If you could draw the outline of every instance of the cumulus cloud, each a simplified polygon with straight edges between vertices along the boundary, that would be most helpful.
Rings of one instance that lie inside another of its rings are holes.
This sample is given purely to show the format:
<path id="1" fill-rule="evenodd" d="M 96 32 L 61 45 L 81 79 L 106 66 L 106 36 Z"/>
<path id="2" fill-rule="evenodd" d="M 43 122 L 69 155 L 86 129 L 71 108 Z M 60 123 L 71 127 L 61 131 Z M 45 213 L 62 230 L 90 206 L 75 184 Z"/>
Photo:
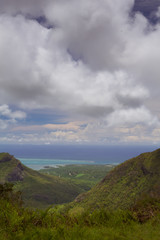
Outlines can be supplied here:
<path id="1" fill-rule="evenodd" d="M 125 40 L 122 31 L 126 29 L 127 25 L 125 21 L 126 20 L 124 16 L 128 16 L 128 12 L 132 5 L 133 1 L 109 1 L 100 0 L 100 1 L 91 0 L 73 1 L 75 0 L 65 1 L 54 1 L 52 6 L 45 10 L 49 20 L 58 28 L 62 29 L 63 33 L 63 38 L 67 47 L 69 52 L 75 60 L 82 59 L 85 64 L 92 68 L 92 70 L 110 69 L 114 69 L 118 67 L 119 59 L 121 53 L 125 47 Z"/>
<path id="2" fill-rule="evenodd" d="M 142 107 L 141 108 L 131 109 L 128 110 L 124 109 L 117 111 L 110 115 L 107 120 L 108 120 L 110 126 L 132 126 L 132 127 L 136 124 L 145 124 L 149 126 L 158 126 L 159 123 L 158 118 L 152 116 L 151 114 L 146 108 Z"/>
<path id="3" fill-rule="evenodd" d="M 25 112 L 21 111 L 12 111 L 9 107 L 8 105 L 1 105 L 0 108 L 0 116 L 6 117 L 12 119 L 24 119 L 26 116 Z"/>
<path id="4" fill-rule="evenodd" d="M 158 23 L 153 26 L 141 13 L 130 14 L 134 4 L 134 0 L 99 0 L 83 0 L 79 1 L 73 0 L 66 1 L 50 0 L 43 1 L 39 0 L 0 0 L 0 87 L 0 113 L 5 117 L 14 121 L 24 119 L 25 115 L 24 111 L 28 111 L 32 109 L 47 108 L 54 112 L 56 110 L 63 112 L 68 115 L 72 122 L 76 119 L 85 120 L 86 128 L 82 130 L 76 129 L 77 133 L 71 134 L 71 128 L 69 135 L 76 139 L 91 140 L 91 128 L 96 131 L 98 139 L 105 139 L 103 132 L 111 127 L 123 126 L 124 124 L 129 127 L 139 124 L 155 128 L 159 123 L 158 115 L 155 115 L 156 104 L 159 100 L 160 53 L 159 49 L 160 27 Z M 51 133 L 56 137 L 66 135 L 61 128 L 57 133 Z M 53 28 L 47 28 L 45 24 L 40 24 L 40 16 Z M 13 111 L 9 108 L 10 104 L 22 109 L 23 111 Z M 46 128 L 57 128 L 53 124 L 49 126 L 46 121 Z M 0 126 L 7 127 L 3 121 Z"/>
<path id="5" fill-rule="evenodd" d="M 26 113 L 22 111 L 12 111 L 9 107 L 8 105 L 4 104 L 5 105 L 0 105 L 0 129 L 5 129 L 7 128 L 9 124 L 14 124 L 18 121 L 16 120 L 22 120 L 26 118 Z"/>
<path id="6" fill-rule="evenodd" d="M 1 0 L 0 3 L 0 7 L 1 11 L 0 12 L 2 13 L 6 12 L 5 13 L 13 15 L 20 13 L 29 15 L 38 16 L 42 14 L 43 12 L 43 10 L 50 1 L 51 0 L 42 1 L 44 0 L 27 0 L 29 1 L 23 0 Z"/>

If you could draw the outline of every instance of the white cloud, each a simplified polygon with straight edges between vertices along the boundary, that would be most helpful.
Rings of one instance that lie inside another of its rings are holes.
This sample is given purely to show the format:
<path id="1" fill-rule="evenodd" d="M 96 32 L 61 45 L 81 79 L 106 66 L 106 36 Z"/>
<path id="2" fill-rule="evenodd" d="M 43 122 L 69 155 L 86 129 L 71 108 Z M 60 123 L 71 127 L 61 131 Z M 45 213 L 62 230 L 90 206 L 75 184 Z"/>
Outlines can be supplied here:
<path id="1" fill-rule="evenodd" d="M 8 105 L 4 104 L 5 105 L 0 105 L 0 129 L 6 129 L 10 124 L 14 124 L 18 121 L 16 120 L 22 120 L 26 118 L 26 113 L 22 111 L 12 111 L 9 107 Z"/>
<path id="2" fill-rule="evenodd" d="M 158 7 L 158 9 L 156 13 L 156 15 L 159 19 L 160 17 L 160 7 Z"/>
<path id="3" fill-rule="evenodd" d="M 134 109 L 123 109 L 115 112 L 110 115 L 107 119 L 109 126 L 133 126 L 136 124 L 144 124 L 146 125 L 155 127 L 156 126 L 159 124 L 158 118 L 152 116 L 152 115 L 146 108 L 142 107 Z"/>
<path id="4" fill-rule="evenodd" d="M 26 113 L 22 111 L 12 111 L 9 107 L 8 105 L 4 104 L 5 105 L 0 105 L 0 116 L 2 116 L 12 119 L 22 119 L 26 118 Z"/>
<path id="5" fill-rule="evenodd" d="M 160 58 L 159 42 L 160 34 L 160 25 L 151 26 L 146 18 L 139 13 L 132 19 L 130 13 L 134 0 L 99 0 L 83 0 L 79 1 L 73 0 L 66 1 L 62 0 L 46 1 L 37 0 L 31 1 L 23 0 L 0 0 L 0 83 L 0 114 L 8 120 L 1 119 L 1 125 L 3 129 L 11 122 L 24 119 L 27 115 L 23 112 L 28 109 L 47 108 L 51 111 L 58 110 L 68 114 L 72 122 L 77 119 L 85 120 L 87 125 L 86 129 L 76 129 L 76 133 L 71 130 L 65 133 L 62 129 L 52 135 L 56 138 L 72 139 L 90 141 L 95 137 L 90 131 L 96 132 L 98 140 L 108 139 L 109 127 L 113 128 L 109 135 L 110 140 L 114 134 L 114 128 L 124 125 L 130 128 L 138 124 L 148 126 L 149 129 L 157 127 L 159 123 L 158 115 L 154 116 L 153 112 L 157 107 L 156 103 L 160 100 L 159 94 Z M 48 29 L 38 23 L 35 18 L 44 15 L 48 22 L 54 28 Z M 25 110 L 23 111 L 14 111 L 9 108 L 10 104 Z"/>

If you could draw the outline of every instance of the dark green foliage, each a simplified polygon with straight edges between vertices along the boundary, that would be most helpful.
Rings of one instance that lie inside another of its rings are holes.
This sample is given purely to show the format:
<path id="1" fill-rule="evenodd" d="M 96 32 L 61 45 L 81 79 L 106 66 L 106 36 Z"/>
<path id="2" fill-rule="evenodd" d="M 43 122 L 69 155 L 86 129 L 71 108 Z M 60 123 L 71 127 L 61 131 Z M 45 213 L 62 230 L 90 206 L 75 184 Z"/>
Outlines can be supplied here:
<path id="1" fill-rule="evenodd" d="M 101 182 L 94 187 L 88 192 L 77 197 L 74 203 L 75 207 L 80 206 L 84 208 L 99 208 L 106 207 L 110 209 L 114 209 L 118 208 L 125 209 L 135 206 L 134 205 L 138 200 L 143 199 L 144 195 L 146 195 L 152 198 L 160 199 L 160 149 L 156 150 L 157 151 L 142 154 L 135 158 L 129 160 L 116 167 L 111 171 L 109 173 Z"/>
<path id="2" fill-rule="evenodd" d="M 160 240 L 160 216 L 156 215 L 150 220 L 149 220 L 144 223 L 139 223 L 133 211 L 120 210 L 114 211 L 109 211 L 106 209 L 101 209 L 93 211 L 89 210 L 85 211 L 81 214 L 77 215 L 71 215 L 69 210 L 67 211 L 58 212 L 53 209 L 43 211 L 38 210 L 36 211 L 25 209 L 20 206 L 12 204 L 12 202 L 4 199 L 0 199 L 0 239 L 3 240 L 51 240 L 117 240 L 151 240 L 149 239 Z"/>
<path id="3" fill-rule="evenodd" d="M 13 186 L 15 186 L 11 183 L 7 183 L 3 184 L 0 184 L 0 198 L 1 200 L 5 200 L 12 203 L 12 204 L 20 206 L 22 205 L 22 195 L 20 191 L 16 192 L 13 191 Z"/>
<path id="4" fill-rule="evenodd" d="M 46 173 L 50 175 L 59 176 L 57 177 L 64 178 L 70 180 L 81 188 L 82 190 L 87 191 L 97 183 L 103 179 L 110 170 L 114 168 L 114 165 L 68 165 L 64 166 L 60 166 L 57 168 L 50 167 L 40 170 L 41 173 Z"/>
<path id="5" fill-rule="evenodd" d="M 11 182 L 9 183 L 14 183 L 14 190 L 22 192 L 22 196 L 25 207 L 26 206 L 37 208 L 46 208 L 53 204 L 58 204 L 73 201 L 75 197 L 83 191 L 83 189 L 72 182 L 71 181 L 62 179 L 56 176 L 46 175 L 33 170 L 25 166 L 18 160 L 12 156 L 7 153 L 0 153 L 0 183 Z"/>
<path id="6" fill-rule="evenodd" d="M 143 196 L 143 198 L 137 201 L 135 204 L 132 208 L 132 212 L 134 212 L 134 215 L 138 221 L 142 223 L 145 222 L 150 219 L 154 217 L 158 214 L 160 213 L 160 198 L 154 198 L 147 195 L 145 196 Z"/>
<path id="7" fill-rule="evenodd" d="M 160 184 L 159 180 L 160 174 L 160 149 L 152 153 L 146 153 L 128 161 L 117 167 L 111 172 L 96 186 L 88 193 L 84 193 L 77 198 L 76 201 L 70 204 L 58 205 L 53 208 L 48 209 L 44 211 L 40 210 L 34 210 L 23 208 L 17 197 L 17 193 L 13 191 L 13 185 L 7 183 L 0 186 L 0 239 L 5 240 L 83 240 L 152 240 L 160 240 L 160 193 L 159 188 Z M 30 170 L 27 174 L 26 186 L 35 179 L 46 187 L 51 176 L 43 175 L 46 177 L 42 178 L 40 173 Z M 35 182 L 33 189 L 34 193 L 37 186 Z M 14 188 L 18 188 L 17 182 Z M 24 166 L 22 171 L 26 171 Z"/>

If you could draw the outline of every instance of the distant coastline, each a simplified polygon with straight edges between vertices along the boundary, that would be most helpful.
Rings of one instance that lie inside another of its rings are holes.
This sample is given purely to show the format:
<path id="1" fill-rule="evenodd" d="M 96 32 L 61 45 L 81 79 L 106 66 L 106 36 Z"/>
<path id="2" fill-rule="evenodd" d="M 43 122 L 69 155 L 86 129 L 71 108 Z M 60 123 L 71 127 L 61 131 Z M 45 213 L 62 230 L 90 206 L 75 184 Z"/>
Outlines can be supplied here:
<path id="1" fill-rule="evenodd" d="M 42 146 L 36 145 L 0 145 L 0 152 L 7 152 L 14 156 L 27 166 L 36 170 L 43 168 L 45 166 L 52 166 L 72 164 L 93 164 L 97 165 L 102 164 L 117 164 L 121 163 L 142 153 L 152 151 L 159 147 L 155 145 L 145 145 L 141 146 L 131 145 L 114 146 L 114 145 L 109 146 L 109 145 L 104 146 L 80 145 L 40 145 Z"/>
<path id="2" fill-rule="evenodd" d="M 35 158 L 37 159 L 31 158 L 19 158 L 19 159 L 22 163 L 28 167 L 29 167 L 35 170 L 39 170 L 47 167 L 56 167 L 68 165 L 74 165 L 85 164 L 83 165 L 88 164 L 86 165 L 97 164 L 93 161 L 89 161 L 85 160 L 87 161 L 81 160 L 71 160 L 55 159 L 41 159 Z"/>

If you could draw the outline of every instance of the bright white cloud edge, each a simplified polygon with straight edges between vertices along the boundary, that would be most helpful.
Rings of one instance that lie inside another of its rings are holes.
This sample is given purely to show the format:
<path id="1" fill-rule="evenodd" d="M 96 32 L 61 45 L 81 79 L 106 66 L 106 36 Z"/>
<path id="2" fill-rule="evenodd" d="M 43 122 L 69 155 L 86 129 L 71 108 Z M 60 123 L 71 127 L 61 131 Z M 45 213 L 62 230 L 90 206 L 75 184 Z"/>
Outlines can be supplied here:
<path id="1" fill-rule="evenodd" d="M 153 27 L 149 23 L 141 14 L 137 14 L 134 19 L 128 16 L 134 1 L 123 0 L 105 1 L 72 1 L 46 1 L 45 5 L 41 0 L 35 9 L 30 1 L 22 1 L 20 5 L 18 1 L 0 1 L 3 12 L 0 16 L 0 32 L 1 36 L 0 45 L 1 56 L 0 61 L 0 99 L 1 109 L 5 106 L 9 109 L 8 119 L 1 118 L 1 129 L 6 129 L 11 123 L 17 125 L 17 120 L 26 119 L 25 109 L 48 108 L 52 111 L 57 110 L 68 112 L 69 118 L 75 121 L 79 118 L 85 125 L 84 129 L 69 130 L 45 131 L 34 133 L 14 133 L 1 138 L 1 142 L 10 140 L 22 142 L 33 141 L 49 142 L 62 141 L 92 142 L 96 138 L 96 142 L 132 141 L 159 141 L 158 135 L 155 138 L 155 129 L 159 129 L 159 117 L 156 113 L 156 104 L 150 104 L 150 98 L 153 103 L 159 101 L 159 82 L 160 70 L 159 65 L 160 59 L 159 46 L 160 28 L 159 24 Z M 32 19 L 26 19 L 26 12 L 36 17 L 41 11 L 55 28 L 47 29 Z M 136 133 L 120 132 L 124 125 L 126 129 L 133 129 L 141 125 L 141 137 Z M 20 109 L 14 112 L 8 107 L 12 104 Z M 18 12 L 23 14 L 13 15 Z"/>

